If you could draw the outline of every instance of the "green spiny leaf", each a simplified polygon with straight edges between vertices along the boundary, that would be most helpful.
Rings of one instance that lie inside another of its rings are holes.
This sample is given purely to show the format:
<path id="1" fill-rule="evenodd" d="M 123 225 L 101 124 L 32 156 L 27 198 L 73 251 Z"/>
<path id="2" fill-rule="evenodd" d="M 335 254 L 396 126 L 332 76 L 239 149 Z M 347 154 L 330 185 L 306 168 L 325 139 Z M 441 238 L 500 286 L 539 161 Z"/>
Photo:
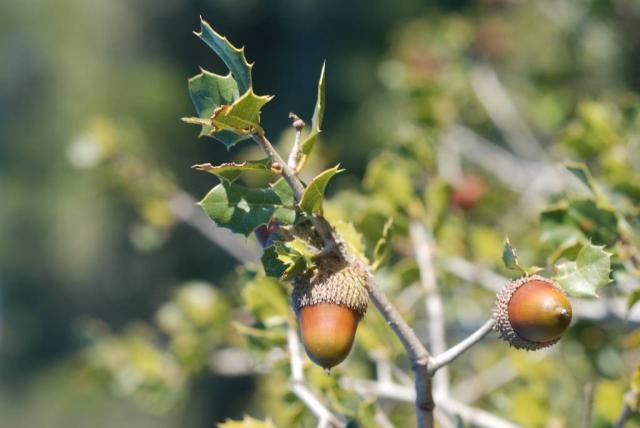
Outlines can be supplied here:
<path id="1" fill-rule="evenodd" d="M 257 133 L 262 134 L 262 128 L 259 126 L 260 122 L 260 109 L 274 97 L 268 96 L 258 96 L 250 89 L 232 104 L 228 105 L 222 106 L 215 110 L 211 118 L 212 126 L 212 135 L 222 130 L 227 130 L 242 136 L 248 136 L 253 133 Z"/>
<path id="2" fill-rule="evenodd" d="M 200 136 L 210 135 L 211 130 L 210 119 L 215 109 L 223 105 L 232 104 L 235 100 L 239 98 L 239 92 L 237 84 L 232 75 L 222 76 L 209 72 L 201 68 L 201 73 L 189 79 L 188 84 L 190 96 L 199 118 L 207 121 L 202 124 Z"/>
<path id="3" fill-rule="evenodd" d="M 524 271 L 521 267 L 515 250 L 512 246 L 510 242 L 508 237 L 505 238 L 502 255 L 502 260 L 506 268 L 513 270 L 518 270 L 524 272 Z"/>
<path id="4" fill-rule="evenodd" d="M 240 93 L 244 93 L 248 91 L 252 88 L 252 81 L 251 72 L 253 65 L 248 63 L 244 54 L 244 47 L 239 49 L 232 45 L 227 38 L 215 32 L 211 26 L 201 18 L 201 31 L 194 33 L 205 42 L 222 60 L 228 68 L 236 82 Z"/>
<path id="5" fill-rule="evenodd" d="M 310 132 L 301 145 L 301 152 L 305 158 L 310 154 L 321 132 L 321 128 L 324 115 L 325 103 L 325 67 L 326 63 L 323 63 L 317 89 L 317 98 L 312 119 L 311 129 Z M 302 159 L 301 163 L 305 161 Z"/>
<path id="6" fill-rule="evenodd" d="M 291 241 L 277 243 L 275 246 L 279 261 L 283 263 L 285 267 L 285 269 L 281 275 L 281 280 L 291 280 L 296 275 L 313 268 L 315 265 L 313 261 L 314 256 L 314 252 L 305 241 L 298 238 Z"/>
<path id="7" fill-rule="evenodd" d="M 282 199 L 271 189 L 251 189 L 230 182 L 226 180 L 223 181 L 212 189 L 199 204 L 203 207 L 208 216 L 220 226 L 227 228 L 236 233 L 248 235 L 255 230 L 258 226 L 269 222 L 277 208 L 282 207 Z"/>
<path id="8" fill-rule="evenodd" d="M 279 260 L 277 251 L 275 245 L 271 245 L 265 249 L 261 257 L 261 262 L 263 266 L 265 273 L 268 277 L 279 278 L 283 275 L 287 267 L 281 260 Z"/>
<path id="9" fill-rule="evenodd" d="M 315 254 L 313 249 L 304 241 L 298 238 L 284 242 L 278 242 L 264 250 L 261 260 L 267 276 L 278 278 L 282 280 L 289 280 L 298 274 L 313 268 L 315 266 L 313 259 Z"/>
<path id="10" fill-rule="evenodd" d="M 610 260 L 611 254 L 604 251 L 604 247 L 587 244 L 579 252 L 575 261 L 570 261 L 562 263 L 556 266 L 557 273 L 554 279 L 570 294 L 576 296 L 593 297 L 597 297 L 596 291 L 610 282 L 609 274 L 611 269 L 610 264 Z"/>
<path id="11" fill-rule="evenodd" d="M 264 159 L 250 161 L 246 161 L 239 163 L 225 163 L 218 165 L 213 165 L 209 163 L 192 165 L 192 168 L 196 170 L 213 174 L 230 182 L 235 181 L 243 172 L 247 172 L 270 173 L 272 162 L 270 158 L 266 158 Z"/>
<path id="12" fill-rule="evenodd" d="M 322 204 L 326 187 L 331 178 L 344 170 L 339 169 L 339 164 L 334 167 L 326 170 L 321 173 L 312 180 L 305 189 L 299 204 L 300 208 L 305 212 L 309 214 L 314 214 L 322 212 Z"/>

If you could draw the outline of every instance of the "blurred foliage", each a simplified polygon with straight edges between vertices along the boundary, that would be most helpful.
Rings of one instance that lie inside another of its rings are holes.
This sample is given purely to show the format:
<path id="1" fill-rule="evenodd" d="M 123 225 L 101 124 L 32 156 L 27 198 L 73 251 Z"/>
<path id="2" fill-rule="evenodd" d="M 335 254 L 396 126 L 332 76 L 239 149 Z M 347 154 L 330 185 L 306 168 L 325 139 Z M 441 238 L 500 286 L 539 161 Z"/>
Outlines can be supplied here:
<path id="1" fill-rule="evenodd" d="M 602 299 L 627 299 L 631 308 L 640 298 L 640 109 L 637 74 L 640 57 L 640 9 L 634 1 L 527 2 L 491 1 L 424 2 L 403 0 L 389 7 L 385 3 L 316 1 L 236 2 L 92 2 L 39 0 L 6 4 L 0 17 L 3 63 L 0 73 L 0 230 L 4 245 L 0 245 L 0 411 L 7 426 L 205 426 L 250 414 L 264 421 L 227 422 L 224 426 L 314 426 L 314 418 L 289 390 L 285 327 L 292 322 L 285 283 L 264 276 L 258 267 L 236 269 L 234 259 L 178 220 L 169 203 L 183 188 L 198 196 L 206 194 L 216 179 L 187 169 L 195 163 L 240 161 L 261 156 L 246 141 L 230 152 L 214 141 L 196 141 L 193 129 L 176 121 L 191 112 L 184 79 L 200 64 L 211 70 L 224 69 L 191 33 L 202 13 L 235 43 L 246 44 L 256 88 L 278 96 L 264 108 L 260 126 L 285 149 L 293 139 L 285 113 L 293 110 L 310 124 L 319 68 L 326 57 L 327 108 L 322 131 L 302 175 L 307 181 L 338 161 L 346 171 L 329 182 L 323 213 L 351 236 L 350 242 L 378 264 L 377 279 L 421 336 L 425 336 L 425 315 L 407 231 L 411 218 L 423 220 L 433 232 L 439 260 L 459 256 L 507 275 L 515 275 L 501 264 L 503 238 L 508 234 L 523 266 L 539 265 L 550 275 L 555 266 L 573 262 L 591 242 L 611 254 L 612 283 L 597 291 Z M 474 399 L 473 404 L 528 427 L 573 427 L 584 413 L 584 384 L 594 384 L 593 427 L 608 427 L 620 413 L 627 390 L 637 391 L 638 323 L 608 317 L 598 322 L 578 319 L 559 346 L 543 357 L 506 349 L 505 344 L 489 338 L 450 366 L 454 387 L 497 364 L 517 371 L 513 381 Z M 341 376 L 372 378 L 379 355 L 405 372 L 410 371 L 401 346 L 377 311 L 370 309 L 360 326 L 352 356 L 328 376 L 305 360 L 308 384 L 336 410 L 362 426 L 374 426 L 374 403 L 340 387 Z M 450 345 L 465 336 L 486 318 L 493 301 L 493 294 L 442 269 L 437 272 L 445 301 Z M 514 142 L 511 117 L 489 109 L 485 90 L 493 72 L 540 149 Z M 413 410 L 409 404 L 384 402 L 384 409 L 395 426 L 413 426 Z M 445 135 L 461 126 L 483 138 L 481 146 L 451 146 Z M 514 175 L 505 180 L 500 159 L 486 154 L 486 147 L 510 154 L 523 178 Z M 256 188 L 273 176 L 243 173 L 236 186 Z M 121 399 L 114 401 L 110 394 L 130 398 L 150 415 Z M 394 218 L 391 236 L 384 233 L 389 218 Z M 640 426 L 637 415 L 627 426 Z"/>

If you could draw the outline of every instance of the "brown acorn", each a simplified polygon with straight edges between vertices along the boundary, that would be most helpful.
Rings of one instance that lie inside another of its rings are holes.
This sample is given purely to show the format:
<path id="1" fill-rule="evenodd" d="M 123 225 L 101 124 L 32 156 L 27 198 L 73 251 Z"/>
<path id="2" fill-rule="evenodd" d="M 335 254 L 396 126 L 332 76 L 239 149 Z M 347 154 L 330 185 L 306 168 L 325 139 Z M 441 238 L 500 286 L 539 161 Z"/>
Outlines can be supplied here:
<path id="1" fill-rule="evenodd" d="M 292 295 L 292 304 L 297 316 L 306 353 L 313 362 L 327 370 L 343 361 L 348 356 L 353 343 L 358 323 L 366 312 L 368 301 L 368 296 L 365 285 L 365 275 L 358 267 L 352 266 L 331 258 L 325 258 L 317 261 L 317 273 L 312 277 L 302 276 L 295 279 Z"/>
<path id="2" fill-rule="evenodd" d="M 495 330 L 499 332 L 502 338 L 518 349 L 535 350 L 550 346 L 558 342 L 564 332 L 569 326 L 572 316 L 572 310 L 571 305 L 564 291 L 553 281 L 540 276 L 534 275 L 511 281 L 497 293 L 496 305 L 493 316 L 496 322 Z"/>

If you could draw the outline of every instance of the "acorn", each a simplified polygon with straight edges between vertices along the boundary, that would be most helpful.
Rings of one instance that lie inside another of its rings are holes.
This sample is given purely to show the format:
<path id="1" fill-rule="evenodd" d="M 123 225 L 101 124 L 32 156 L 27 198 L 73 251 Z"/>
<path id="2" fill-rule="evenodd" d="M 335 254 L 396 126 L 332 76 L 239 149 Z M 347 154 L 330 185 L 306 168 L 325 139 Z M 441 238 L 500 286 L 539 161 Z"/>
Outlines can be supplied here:
<path id="1" fill-rule="evenodd" d="M 497 295 L 496 303 L 493 315 L 496 322 L 494 329 L 498 331 L 503 339 L 518 349 L 535 350 L 547 347 L 557 343 L 571 322 L 572 314 L 571 305 L 565 293 L 555 281 L 536 275 L 532 275 L 511 281 L 501 289 Z"/>
<path id="2" fill-rule="evenodd" d="M 326 257 L 316 261 L 317 270 L 314 276 L 300 276 L 295 279 L 292 295 L 292 306 L 297 316 L 305 351 L 313 362 L 327 370 L 342 362 L 350 354 L 358 324 L 366 312 L 368 301 L 368 296 L 365 284 L 366 276 L 360 268 L 330 257 Z"/>

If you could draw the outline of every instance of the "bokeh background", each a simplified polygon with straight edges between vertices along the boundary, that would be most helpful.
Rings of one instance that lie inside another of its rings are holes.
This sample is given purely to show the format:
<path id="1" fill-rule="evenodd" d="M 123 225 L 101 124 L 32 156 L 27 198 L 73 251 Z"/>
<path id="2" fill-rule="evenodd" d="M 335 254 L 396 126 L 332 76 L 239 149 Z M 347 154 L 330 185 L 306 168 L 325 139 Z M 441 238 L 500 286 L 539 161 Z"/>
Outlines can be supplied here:
<path id="1" fill-rule="evenodd" d="M 441 1 L 405 0 L 388 1 L 128 0 L 3 1 L 0 17 L 0 427 L 211 427 L 215 422 L 249 413 L 262 399 L 254 376 L 202 372 L 146 399 L 140 404 L 127 393 L 127 372 L 115 390 L 87 369 L 85 348 L 107 332 L 132 332 L 157 318 L 157 309 L 188 281 L 204 281 L 232 296 L 238 261 L 179 218 L 167 201 L 185 193 L 199 199 L 213 184 L 212 177 L 190 170 L 191 164 L 243 158 L 208 139 L 196 139 L 197 130 L 178 119 L 193 114 L 185 80 L 198 72 L 198 65 L 224 74 L 223 64 L 191 32 L 198 29 L 200 14 L 237 45 L 246 45 L 248 59 L 254 62 L 255 91 L 277 96 L 263 111 L 262 122 L 274 140 L 290 137 L 288 111 L 310 119 L 320 67 L 327 60 L 327 105 L 322 143 L 311 170 L 339 162 L 349 171 L 338 178 L 332 192 L 358 187 L 369 161 L 384 147 L 415 138 L 416 124 L 439 131 L 461 117 L 486 137 L 501 142 L 500 132 L 490 123 L 467 83 L 469 64 L 490 62 L 526 123 L 543 143 L 551 142 L 579 108 L 581 99 L 617 97 L 633 106 L 640 86 L 640 5 L 634 0 Z M 619 364 L 604 375 L 615 379 L 623 373 L 620 360 L 606 354 L 600 364 Z M 196 301 L 209 298 L 205 289 L 191 283 Z M 242 143 L 239 151 L 252 154 L 251 144 Z M 598 114 L 601 104 L 586 107 Z M 609 386 L 616 395 L 624 386 Z M 256 249 L 254 241 L 246 240 L 246 247 Z"/>

